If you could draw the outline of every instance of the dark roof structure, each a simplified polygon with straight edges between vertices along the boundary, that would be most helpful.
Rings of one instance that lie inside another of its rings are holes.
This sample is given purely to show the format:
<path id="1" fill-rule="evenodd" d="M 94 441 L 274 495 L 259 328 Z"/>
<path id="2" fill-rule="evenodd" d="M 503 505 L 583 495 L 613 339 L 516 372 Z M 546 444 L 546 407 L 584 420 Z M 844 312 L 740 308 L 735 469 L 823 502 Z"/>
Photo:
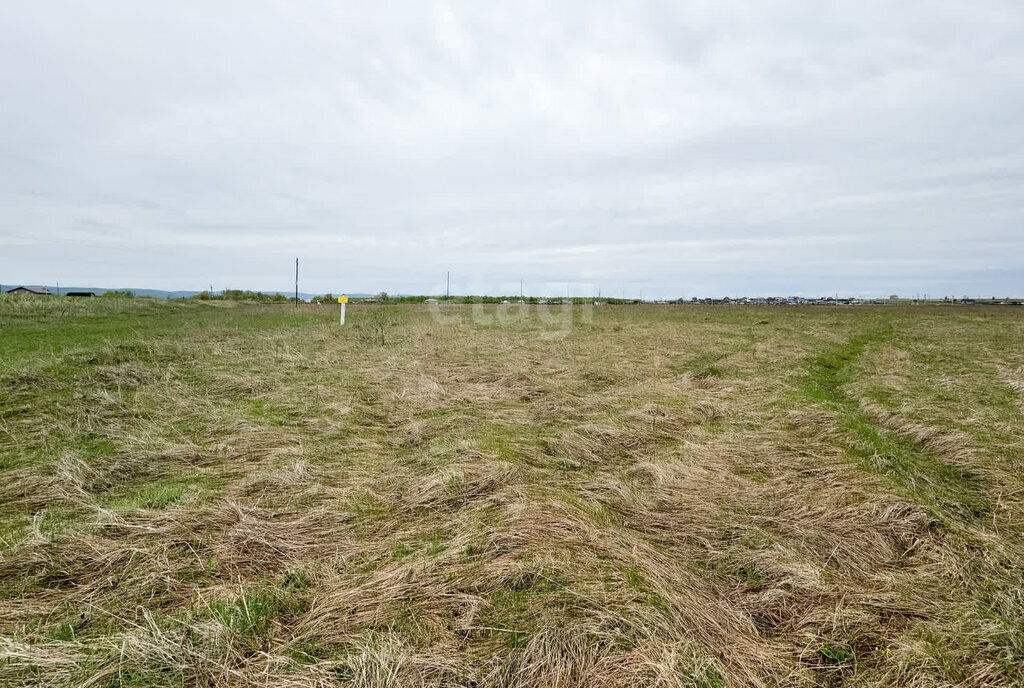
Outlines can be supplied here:
<path id="1" fill-rule="evenodd" d="M 50 295 L 51 293 L 48 288 L 41 286 L 19 286 L 6 290 L 6 293 L 11 294 L 25 294 L 46 295 Z"/>

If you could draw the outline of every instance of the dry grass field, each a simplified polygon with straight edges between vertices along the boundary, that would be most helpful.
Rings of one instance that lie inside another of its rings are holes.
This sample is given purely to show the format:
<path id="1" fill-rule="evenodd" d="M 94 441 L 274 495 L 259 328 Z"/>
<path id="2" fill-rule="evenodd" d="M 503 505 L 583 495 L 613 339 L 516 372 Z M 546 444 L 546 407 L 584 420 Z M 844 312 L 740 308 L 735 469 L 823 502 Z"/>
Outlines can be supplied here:
<path id="1" fill-rule="evenodd" d="M 426 306 L 354 306 L 343 329 L 334 308 L 116 300 L 0 298 L 0 684 L 7 686 L 695 686 L 1024 686 L 1024 312 L 1008 308 L 773 308 L 667 306 L 575 308 L 569 322 L 550 312 L 451 307 L 440 322 Z"/>

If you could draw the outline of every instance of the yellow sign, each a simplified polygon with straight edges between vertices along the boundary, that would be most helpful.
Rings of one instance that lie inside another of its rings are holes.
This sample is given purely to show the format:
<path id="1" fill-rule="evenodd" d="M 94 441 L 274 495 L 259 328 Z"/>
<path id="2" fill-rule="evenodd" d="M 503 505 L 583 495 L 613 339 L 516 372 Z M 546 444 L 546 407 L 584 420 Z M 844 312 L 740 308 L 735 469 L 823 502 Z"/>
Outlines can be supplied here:
<path id="1" fill-rule="evenodd" d="M 338 297 L 338 303 L 344 304 L 348 302 L 348 298 L 347 295 L 343 295 Z"/>

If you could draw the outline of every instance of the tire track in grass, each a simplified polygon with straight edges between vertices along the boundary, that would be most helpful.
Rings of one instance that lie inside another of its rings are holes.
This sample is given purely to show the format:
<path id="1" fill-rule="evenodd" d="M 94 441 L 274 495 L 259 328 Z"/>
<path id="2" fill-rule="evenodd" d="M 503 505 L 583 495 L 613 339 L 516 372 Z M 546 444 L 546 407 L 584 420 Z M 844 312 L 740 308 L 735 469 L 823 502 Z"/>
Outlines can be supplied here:
<path id="1" fill-rule="evenodd" d="M 937 516 L 953 513 L 967 521 L 989 513 L 991 506 L 980 477 L 961 466 L 951 463 L 910 436 L 882 427 L 860 408 L 859 401 L 845 392 L 845 386 L 853 380 L 854 366 L 869 346 L 886 342 L 893 334 L 892 323 L 886 324 L 854 336 L 843 343 L 831 346 L 807 362 L 807 375 L 804 391 L 811 398 L 824 404 L 839 414 L 840 423 L 854 438 L 848 448 L 868 471 L 886 476 L 896 484 L 904 495 L 929 508 Z"/>

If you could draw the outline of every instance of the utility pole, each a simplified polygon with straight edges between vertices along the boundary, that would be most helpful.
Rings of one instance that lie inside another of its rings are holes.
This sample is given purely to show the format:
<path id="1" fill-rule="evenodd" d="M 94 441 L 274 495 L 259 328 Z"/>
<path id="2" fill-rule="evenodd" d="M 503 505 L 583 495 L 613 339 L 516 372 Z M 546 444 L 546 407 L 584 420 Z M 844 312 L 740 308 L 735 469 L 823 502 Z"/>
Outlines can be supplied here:
<path id="1" fill-rule="evenodd" d="M 297 310 L 298 304 L 298 283 L 299 261 L 298 256 L 295 261 L 295 307 Z"/>
<path id="2" fill-rule="evenodd" d="M 446 277 L 446 300 L 450 298 L 450 271 L 448 271 Z"/>
<path id="3" fill-rule="evenodd" d="M 520 299 L 522 300 L 524 294 L 523 285 L 523 281 L 521 278 L 520 283 Z"/>

